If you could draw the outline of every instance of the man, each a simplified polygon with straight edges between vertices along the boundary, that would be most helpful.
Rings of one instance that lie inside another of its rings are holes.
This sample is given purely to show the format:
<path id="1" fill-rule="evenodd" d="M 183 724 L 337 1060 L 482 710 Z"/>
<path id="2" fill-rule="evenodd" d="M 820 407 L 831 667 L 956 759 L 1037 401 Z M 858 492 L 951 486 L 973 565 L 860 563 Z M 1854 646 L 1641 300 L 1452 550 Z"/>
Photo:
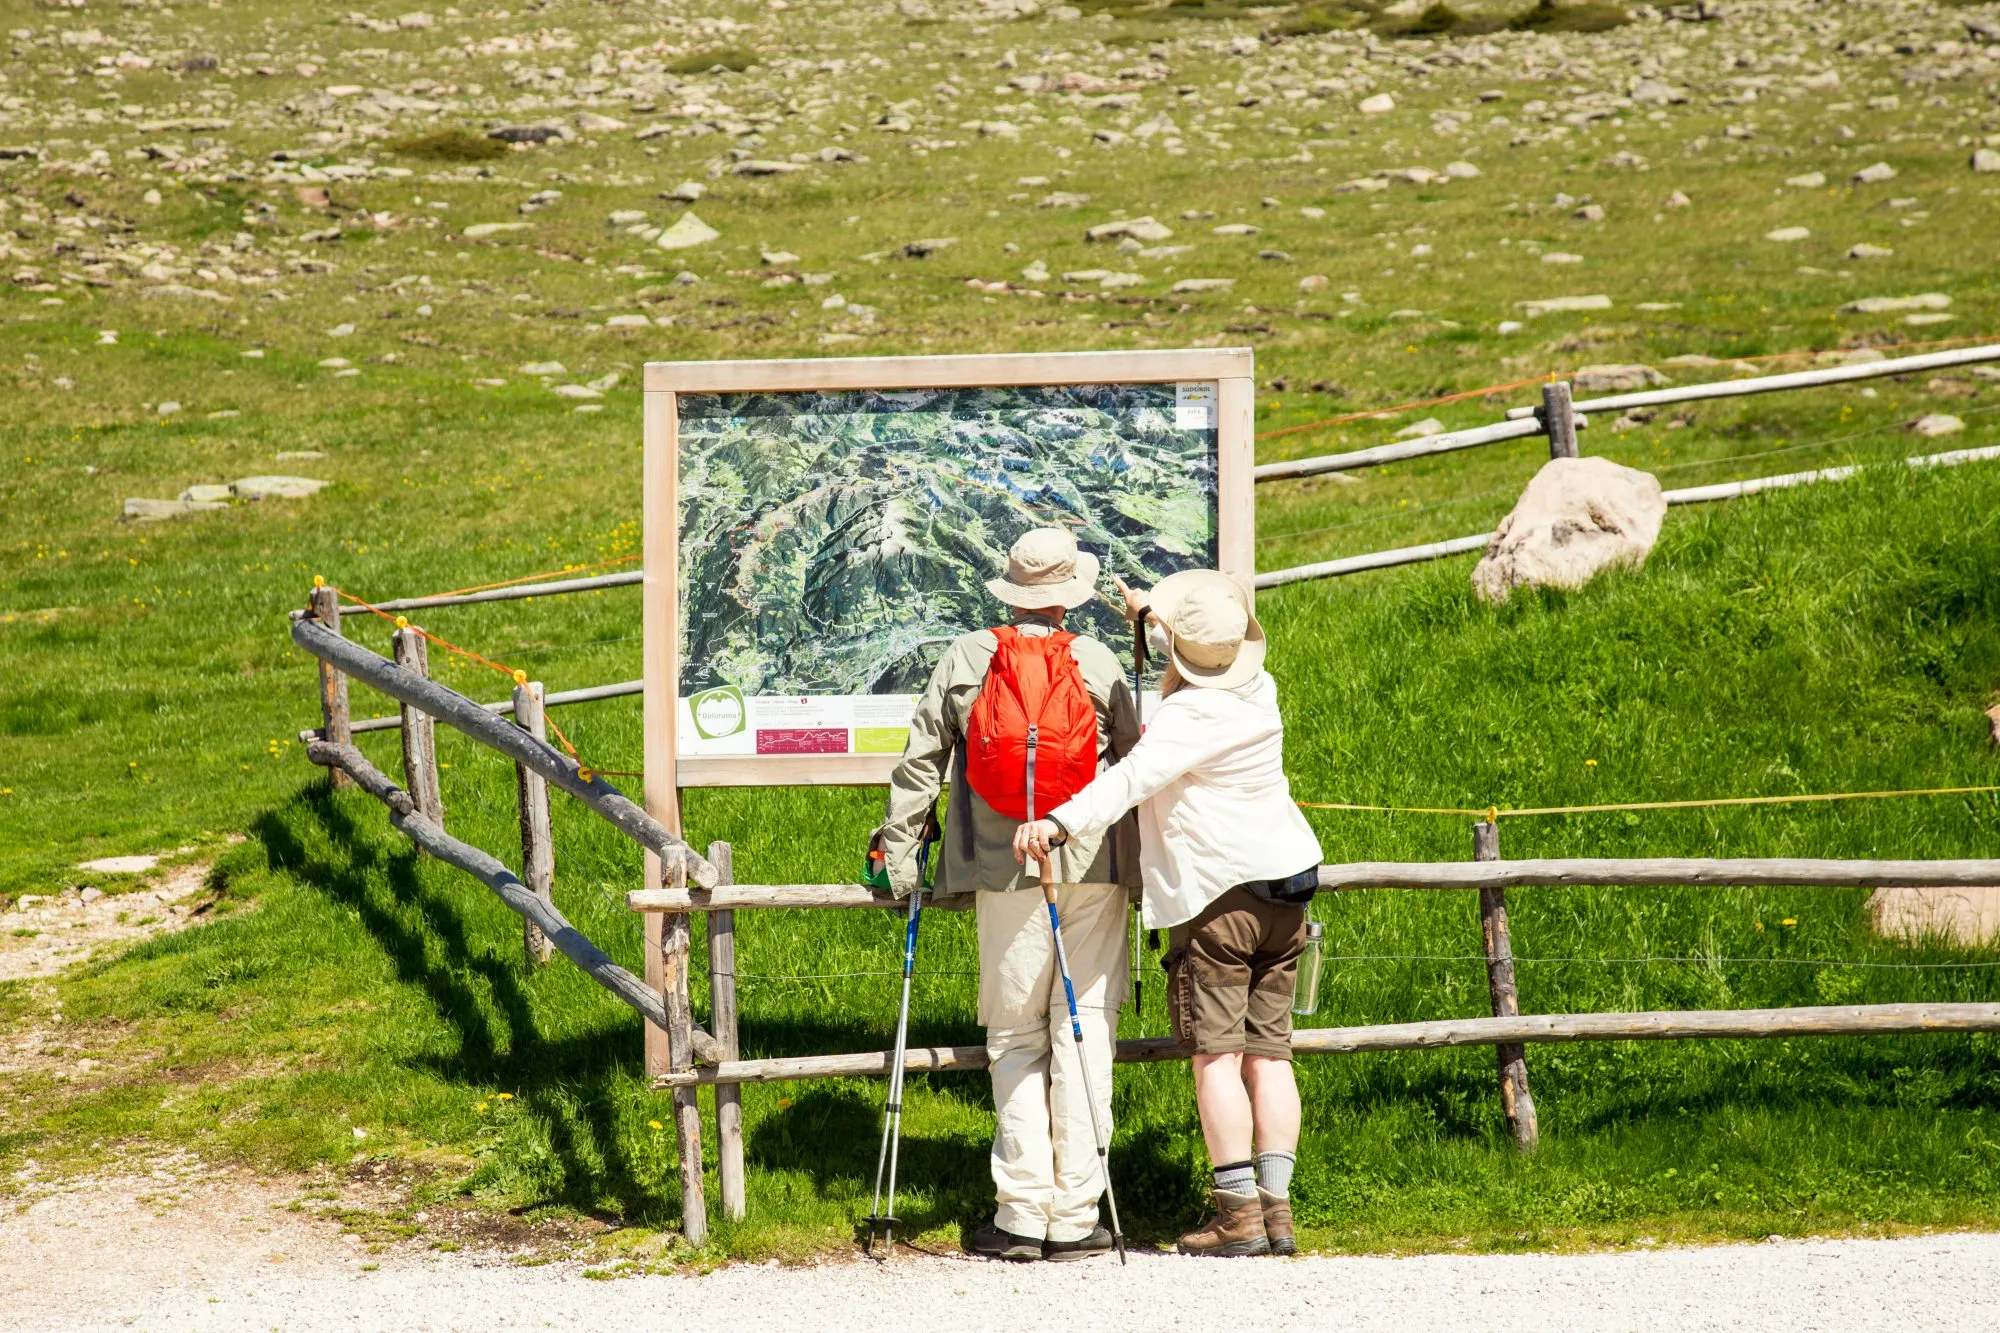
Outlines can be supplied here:
<path id="1" fill-rule="evenodd" d="M 985 629 L 959 637 L 947 648 L 918 704 L 904 756 L 893 776 L 882 838 L 891 887 L 901 897 L 917 887 L 916 846 L 923 827 L 947 779 L 951 792 L 935 892 L 940 896 L 975 892 L 980 961 L 978 1017 L 985 1027 L 997 1120 L 991 1163 L 998 1204 L 993 1220 L 975 1232 L 970 1247 L 979 1255 L 1015 1260 L 1079 1258 L 1111 1248 L 1111 1235 L 1097 1220 L 1104 1185 L 1038 874 L 1016 863 L 1012 844 L 1019 820 L 997 812 L 969 782 L 965 739 L 1002 634 Z M 1091 839 L 1076 839 L 1051 860 L 1047 871 L 1059 882 L 1058 903 L 1099 1116 L 1110 1134 L 1111 1055 L 1128 972 L 1127 901 L 1138 870 L 1134 834 L 1129 821 Z M 1010 550 L 1006 575 L 987 582 L 988 591 L 1012 609 L 1012 632 L 1029 639 L 1060 633 L 1065 615 L 1094 597 L 1099 563 L 1063 528 L 1027 532 Z M 1068 645 L 1096 718 L 1092 773 L 1113 764 L 1138 741 L 1138 721 L 1120 661 L 1102 642 L 1077 634 Z"/>

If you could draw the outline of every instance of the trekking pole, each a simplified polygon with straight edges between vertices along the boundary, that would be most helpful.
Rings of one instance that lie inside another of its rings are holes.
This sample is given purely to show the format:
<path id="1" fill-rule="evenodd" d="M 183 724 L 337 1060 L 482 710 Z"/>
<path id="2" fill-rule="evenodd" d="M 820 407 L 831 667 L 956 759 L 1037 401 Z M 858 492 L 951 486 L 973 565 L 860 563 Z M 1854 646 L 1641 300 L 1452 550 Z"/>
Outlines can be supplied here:
<path id="1" fill-rule="evenodd" d="M 893 1231 L 901 1222 L 894 1216 L 896 1181 L 900 1143 L 900 1127 L 914 959 L 931 841 L 928 826 L 918 848 L 918 884 L 910 896 L 907 914 L 902 973 L 902 990 L 886 1104 L 882 1141 L 870 1215 L 865 1219 L 868 1229 L 863 1252 L 872 1256 L 876 1233 L 882 1233 L 886 1252 L 893 1254 Z M 882 1209 L 885 1167 L 887 1175 L 887 1212 Z"/>
<path id="2" fill-rule="evenodd" d="M 1050 920 L 1057 961 L 1066 996 L 1070 1021 L 1078 1059 L 1079 1074 L 1088 1108 L 1110 1213 L 1112 1236 L 1122 1267 L 1126 1262 L 1125 1245 L 1108 1167 L 1108 1147 L 1090 1079 L 1078 1008 L 1060 926 L 1055 885 L 1045 879 L 1043 890 Z"/>
<path id="3" fill-rule="evenodd" d="M 1141 945 L 1144 912 L 1143 905 L 1137 905 L 1132 921 L 1131 982 L 1135 1014 L 1141 1038 L 1145 1035 L 1143 1002 L 1144 954 Z M 1133 635 L 1133 700 L 1137 725 L 1143 736 L 1143 674 L 1147 659 L 1145 612 L 1134 620 Z M 1117 835 L 1115 827 L 1111 835 L 1114 839 Z"/>

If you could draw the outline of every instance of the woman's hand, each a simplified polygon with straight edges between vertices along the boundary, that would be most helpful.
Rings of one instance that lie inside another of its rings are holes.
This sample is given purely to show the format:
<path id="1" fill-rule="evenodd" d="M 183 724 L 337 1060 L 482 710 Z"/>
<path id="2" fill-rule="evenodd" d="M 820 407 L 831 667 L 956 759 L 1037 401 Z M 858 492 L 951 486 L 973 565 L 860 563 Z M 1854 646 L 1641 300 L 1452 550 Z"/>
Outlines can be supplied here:
<path id="1" fill-rule="evenodd" d="M 1050 850 L 1065 840 L 1058 825 L 1048 820 L 1039 820 L 1019 825 L 1014 840 L 1014 848 L 1017 864 L 1024 864 L 1031 857 L 1039 863 L 1046 864 Z"/>
<path id="2" fill-rule="evenodd" d="M 1146 597 L 1126 584 L 1121 577 L 1113 575 L 1114 584 L 1125 600 L 1125 618 L 1129 621 L 1137 621 L 1141 611 L 1148 606 Z"/>

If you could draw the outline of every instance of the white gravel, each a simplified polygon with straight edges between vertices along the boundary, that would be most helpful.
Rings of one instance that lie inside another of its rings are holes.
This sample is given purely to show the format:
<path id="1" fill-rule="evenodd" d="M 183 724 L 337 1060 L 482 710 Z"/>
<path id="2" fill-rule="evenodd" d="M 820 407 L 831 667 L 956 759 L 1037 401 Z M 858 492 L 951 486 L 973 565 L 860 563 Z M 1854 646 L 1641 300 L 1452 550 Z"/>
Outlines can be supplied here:
<path id="1" fill-rule="evenodd" d="M 249 1183 L 148 1197 L 148 1180 L 126 1180 L 52 1193 L 0 1219 L 0 1327 L 29 1329 L 274 1330 L 704 1329 L 926 1333 L 930 1330 L 1118 1330 L 1360 1329 L 1404 1333 L 1582 1330 L 1963 1330 L 2000 1328 L 2000 1235 L 1961 1233 L 1878 1241 L 1813 1241 L 1575 1256 L 1455 1256 L 1204 1261 L 1144 1253 L 1122 1269 L 1109 1257 L 1068 1265 L 1007 1265 L 952 1258 L 900 1257 L 886 1266 L 846 1259 L 803 1268 L 737 1265 L 707 1275 L 591 1280 L 574 1263 L 527 1267 L 466 1254 L 389 1253 L 372 1260 L 330 1226 L 282 1206 L 295 1192 Z"/>

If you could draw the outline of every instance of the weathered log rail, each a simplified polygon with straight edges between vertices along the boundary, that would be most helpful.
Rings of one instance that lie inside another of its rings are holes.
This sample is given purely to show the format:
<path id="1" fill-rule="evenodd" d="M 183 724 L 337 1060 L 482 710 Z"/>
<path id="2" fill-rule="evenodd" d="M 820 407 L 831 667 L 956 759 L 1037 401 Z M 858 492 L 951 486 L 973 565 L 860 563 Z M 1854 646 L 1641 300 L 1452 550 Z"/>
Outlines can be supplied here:
<path id="1" fill-rule="evenodd" d="M 2000 1031 L 2000 1003 L 1894 1003 L 1890 1004 L 1742 1010 L 1515 1015 L 1293 1030 L 1294 1054 L 1353 1054 L 1481 1046 L 1638 1040 L 1759 1039 Z M 701 1069 L 665 1075 L 654 1081 L 656 1087 L 755 1083 L 843 1077 L 885 1077 L 890 1071 L 892 1050 L 838 1055 L 725 1061 Z M 953 1072 L 986 1069 L 989 1057 L 983 1045 L 908 1048 L 907 1067 L 910 1072 Z M 1148 1063 L 1189 1058 L 1190 1050 L 1169 1037 L 1119 1040 L 1114 1058 L 1121 1063 Z"/>

